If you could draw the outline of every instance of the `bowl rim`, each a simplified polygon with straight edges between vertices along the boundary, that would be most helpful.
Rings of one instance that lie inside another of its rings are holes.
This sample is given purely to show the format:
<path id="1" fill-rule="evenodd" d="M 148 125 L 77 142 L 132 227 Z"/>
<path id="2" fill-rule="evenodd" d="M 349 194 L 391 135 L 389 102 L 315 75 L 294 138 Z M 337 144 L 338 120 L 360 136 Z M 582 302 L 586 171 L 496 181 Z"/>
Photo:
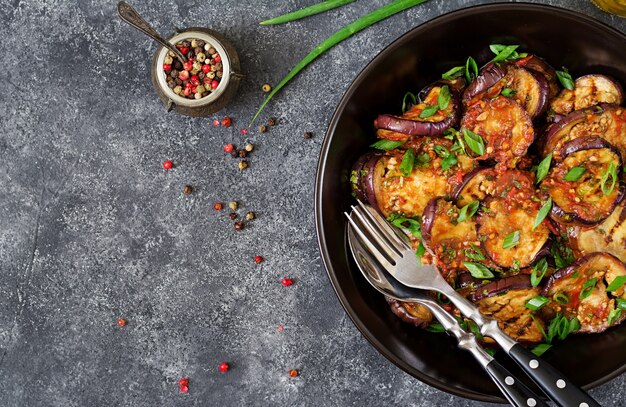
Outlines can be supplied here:
<path id="1" fill-rule="evenodd" d="M 487 4 L 480 4 L 453 10 L 428 20 L 410 29 L 387 45 L 367 63 L 365 67 L 356 75 L 343 95 L 334 111 L 323 140 L 316 169 L 314 202 L 315 212 L 315 224 L 318 246 L 324 268 L 342 307 L 358 330 L 375 349 L 387 359 L 406 373 L 431 386 L 443 391 L 459 396 L 480 401 L 506 403 L 504 398 L 457 388 L 430 376 L 414 368 L 403 360 L 397 357 L 380 342 L 363 322 L 356 317 L 356 313 L 340 287 L 327 245 L 323 227 L 322 200 L 322 187 L 325 181 L 324 174 L 331 143 L 341 115 L 345 110 L 348 103 L 369 72 L 373 70 L 379 60 L 382 60 L 413 37 L 415 33 L 429 30 L 432 26 L 457 17 L 461 14 L 476 14 L 511 9 L 556 12 L 622 37 L 626 43 L 626 34 L 607 24 L 594 18 L 575 11 L 550 5 L 522 2 L 518 3 L 500 2 Z M 618 376 L 626 371 L 626 364 L 619 368 L 581 387 L 587 390 L 599 386 Z"/>

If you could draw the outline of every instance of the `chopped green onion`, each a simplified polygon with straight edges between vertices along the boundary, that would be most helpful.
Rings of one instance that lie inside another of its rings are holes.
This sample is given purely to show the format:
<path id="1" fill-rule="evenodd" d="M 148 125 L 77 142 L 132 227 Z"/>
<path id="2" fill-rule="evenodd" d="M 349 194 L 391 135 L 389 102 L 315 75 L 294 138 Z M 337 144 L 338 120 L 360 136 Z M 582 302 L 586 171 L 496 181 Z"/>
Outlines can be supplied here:
<path id="1" fill-rule="evenodd" d="M 441 161 L 441 166 L 442 170 L 446 171 L 458 163 L 458 160 L 456 155 L 454 154 L 450 154 Z"/>
<path id="2" fill-rule="evenodd" d="M 397 213 L 392 213 L 387 219 L 392 225 L 398 228 L 405 229 L 418 239 L 421 239 L 421 219 L 416 219 L 404 217 Z"/>
<path id="3" fill-rule="evenodd" d="M 451 97 L 450 92 L 448 85 L 443 85 L 445 86 L 442 86 L 438 95 L 438 105 L 440 110 L 444 110 L 448 107 L 450 100 Z"/>
<path id="4" fill-rule="evenodd" d="M 570 181 L 575 182 L 579 180 L 586 171 L 586 168 L 581 166 L 575 166 L 570 169 L 567 173 L 564 178 L 565 181 Z"/>
<path id="5" fill-rule="evenodd" d="M 464 265 L 468 270 L 472 276 L 472 277 L 480 279 L 489 279 L 494 277 L 494 275 L 490 269 L 479 263 L 471 262 L 463 262 Z"/>
<path id="6" fill-rule="evenodd" d="M 465 205 L 460 209 L 458 218 L 458 222 L 462 222 L 473 217 L 477 211 L 479 207 L 480 202 L 478 201 L 473 201 Z"/>
<path id="7" fill-rule="evenodd" d="M 532 229 L 534 231 L 544 220 L 549 213 L 552 208 L 553 203 L 551 197 L 548 198 L 548 199 L 542 206 L 538 212 L 534 221 Z"/>
<path id="8" fill-rule="evenodd" d="M 486 258 L 480 249 L 472 243 L 470 243 L 471 249 L 465 249 L 465 256 L 471 259 L 481 261 L 486 260 Z"/>
<path id="9" fill-rule="evenodd" d="M 427 331 L 435 333 L 441 333 L 445 332 L 445 330 L 443 326 L 439 323 L 437 322 L 433 322 L 435 323 L 432 323 L 425 328 L 426 330 Z"/>
<path id="10" fill-rule="evenodd" d="M 411 148 L 404 153 L 401 164 L 400 163 L 399 169 L 403 175 L 408 177 L 411 173 L 413 169 L 415 160 L 415 154 L 414 150 Z"/>
<path id="11" fill-rule="evenodd" d="M 617 309 L 626 310 L 626 300 L 618 298 L 615 301 Z"/>
<path id="12" fill-rule="evenodd" d="M 464 66 L 457 66 L 442 74 L 442 79 L 447 80 L 453 80 L 463 75 L 463 72 L 465 68 Z"/>
<path id="13" fill-rule="evenodd" d="M 478 76 L 478 68 L 476 63 L 474 59 L 470 56 L 467 60 L 465 66 L 465 76 L 466 78 L 468 83 Z"/>
<path id="14" fill-rule="evenodd" d="M 626 276 L 618 276 L 612 281 L 606 289 L 607 292 L 613 292 L 619 290 L 626 282 Z"/>
<path id="15" fill-rule="evenodd" d="M 417 99 L 416 95 L 411 92 L 406 92 L 403 98 L 402 105 L 402 111 L 403 113 L 406 112 L 407 108 L 407 98 L 409 98 L 410 99 L 412 104 L 414 105 L 417 103 Z"/>
<path id="16" fill-rule="evenodd" d="M 449 149 L 448 151 L 447 147 L 440 145 L 435 145 L 434 144 L 433 149 L 439 156 L 444 158 L 449 156 L 450 154 Z"/>
<path id="17" fill-rule="evenodd" d="M 493 357 L 496 353 L 496 350 L 492 348 L 484 348 L 485 352 L 489 354 L 489 355 Z"/>
<path id="18" fill-rule="evenodd" d="M 584 299 L 588 297 L 596 286 L 597 279 L 595 278 L 591 278 L 584 284 L 581 291 L 579 295 L 579 299 Z"/>
<path id="19" fill-rule="evenodd" d="M 534 311 L 538 310 L 541 308 L 550 301 L 548 298 L 539 295 L 537 296 L 532 298 L 526 302 L 526 308 L 530 309 Z"/>
<path id="20" fill-rule="evenodd" d="M 268 95 L 253 117 L 249 125 L 250 127 L 261 113 L 263 109 L 276 93 L 281 89 L 304 68 L 319 56 L 340 42 L 362 30 L 378 22 L 407 9 L 426 2 L 428 0 L 396 0 L 362 17 L 345 26 L 320 43 L 295 66 L 279 83 Z"/>
<path id="21" fill-rule="evenodd" d="M 615 309 L 609 312 L 607 323 L 610 327 L 612 325 L 620 318 L 622 313 L 622 309 Z"/>
<path id="22" fill-rule="evenodd" d="M 492 60 L 494 62 L 499 62 L 507 60 L 519 46 L 520 45 L 510 45 L 503 48 L 502 48 Z"/>
<path id="23" fill-rule="evenodd" d="M 510 97 L 514 95 L 514 94 L 518 92 L 514 89 L 505 87 L 501 91 L 501 95 L 506 97 Z"/>
<path id="24" fill-rule="evenodd" d="M 564 245 L 560 239 L 557 239 L 556 243 L 550 248 L 550 252 L 553 257 L 555 261 L 556 268 L 559 269 L 566 267 L 570 265 L 575 261 L 572 249 L 568 246 Z"/>
<path id="25" fill-rule="evenodd" d="M 416 255 L 419 259 L 420 258 L 425 254 L 425 248 L 422 241 L 421 240 L 416 251 Z"/>
<path id="26" fill-rule="evenodd" d="M 285 14 L 260 22 L 261 25 L 269 25 L 280 24 L 300 19 L 342 6 L 353 2 L 356 0 L 327 0 L 296 11 Z"/>
<path id="27" fill-rule="evenodd" d="M 423 109 L 419 114 L 419 118 L 427 118 L 433 116 L 439 109 L 439 105 L 431 105 L 433 106 L 428 106 Z"/>
<path id="28" fill-rule="evenodd" d="M 553 346 L 550 344 L 542 343 L 535 346 L 531 349 L 531 352 L 538 357 L 539 357 L 544 354 L 547 350 L 551 348 Z"/>
<path id="29" fill-rule="evenodd" d="M 553 298 L 556 302 L 564 305 L 569 303 L 569 299 L 567 295 L 563 293 L 557 293 Z"/>
<path id="30" fill-rule="evenodd" d="M 546 273 L 548 268 L 548 264 L 545 258 L 542 258 L 533 268 L 530 277 L 532 287 L 537 287 Z"/>
<path id="31" fill-rule="evenodd" d="M 415 166 L 420 168 L 427 167 L 431 159 L 429 154 L 426 152 L 422 152 L 424 153 L 421 153 L 416 157 Z"/>
<path id="32" fill-rule="evenodd" d="M 382 139 L 369 146 L 380 150 L 391 150 L 400 146 L 404 144 L 404 141 L 396 141 L 384 139 Z"/>
<path id="33" fill-rule="evenodd" d="M 575 85 L 574 81 L 572 77 L 569 73 L 567 69 L 563 67 L 563 71 L 556 71 L 557 78 L 558 78 L 560 82 L 563 87 L 569 90 L 573 90 L 575 86 Z"/>
<path id="34" fill-rule="evenodd" d="M 481 340 L 484 338 L 477 324 L 472 320 L 468 320 L 468 324 L 470 332 L 476 337 L 476 339 L 480 341 Z"/>
<path id="35" fill-rule="evenodd" d="M 462 132 L 466 143 L 471 150 L 478 155 L 481 156 L 485 153 L 485 149 L 484 142 L 481 136 L 465 128 L 462 128 Z"/>
<path id="36" fill-rule="evenodd" d="M 617 180 L 617 174 L 616 167 L 612 161 L 607 170 L 603 176 L 601 180 L 601 187 L 602 191 L 605 196 L 610 195 L 613 191 L 615 187 Z M 611 179 L 611 182 L 610 186 L 607 186 L 607 182 L 610 175 Z"/>
<path id="37" fill-rule="evenodd" d="M 517 231 L 512 232 L 505 236 L 502 247 L 505 249 L 509 249 L 514 247 L 519 243 L 520 237 L 520 233 L 517 229 Z"/>
<path id="38" fill-rule="evenodd" d="M 536 182 L 539 183 L 546 177 L 550 168 L 551 162 L 553 155 L 554 154 L 550 153 L 541 161 L 537 168 L 536 174 L 537 180 Z"/>

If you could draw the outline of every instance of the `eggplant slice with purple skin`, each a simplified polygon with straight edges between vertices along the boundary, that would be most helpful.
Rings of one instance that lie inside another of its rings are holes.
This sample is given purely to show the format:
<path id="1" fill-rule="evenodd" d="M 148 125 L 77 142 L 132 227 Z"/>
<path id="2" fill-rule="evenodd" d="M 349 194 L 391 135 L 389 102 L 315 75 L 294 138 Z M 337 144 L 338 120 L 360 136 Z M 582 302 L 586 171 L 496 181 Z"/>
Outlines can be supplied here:
<path id="1" fill-rule="evenodd" d="M 459 209 L 450 202 L 437 198 L 431 200 L 423 213 L 421 229 L 424 246 L 434 256 L 435 264 L 448 282 L 452 282 L 457 274 L 468 270 L 462 262 L 476 262 L 476 260 L 468 257 L 468 253 L 474 252 L 480 245 L 476 235 L 476 226 L 472 217 L 461 222 L 458 221 Z M 486 267 L 494 266 L 487 262 Z"/>
<path id="2" fill-rule="evenodd" d="M 474 201 L 482 201 L 486 198 L 494 193 L 497 175 L 494 169 L 489 167 L 478 167 L 465 175 L 460 185 L 454 189 L 451 195 L 452 199 L 456 200 L 456 204 L 460 208 Z"/>
<path id="3" fill-rule="evenodd" d="M 402 302 L 386 296 L 384 297 L 390 306 L 392 312 L 403 321 L 417 327 L 425 328 L 432 322 L 433 316 L 431 312 L 424 306 L 418 303 L 406 302 Z"/>
<path id="4" fill-rule="evenodd" d="M 481 74 L 468 86 L 463 96 L 464 101 L 471 104 L 472 99 L 484 97 L 493 97 L 501 93 L 504 88 L 511 89 L 513 93 L 510 97 L 524 108 L 532 119 L 537 118 L 545 112 L 548 106 L 549 84 L 545 77 L 541 74 L 532 70 L 517 66 L 514 62 L 500 65 L 496 63 L 489 63 L 481 70 Z"/>
<path id="5" fill-rule="evenodd" d="M 621 180 L 622 162 L 620 152 L 601 137 L 588 136 L 575 139 L 562 147 L 559 160 L 553 165 L 545 179 L 541 183 L 541 189 L 546 191 L 551 197 L 553 201 L 551 216 L 554 220 L 563 224 L 575 224 L 583 226 L 588 226 L 598 224 L 608 217 L 624 197 L 624 187 Z"/>
<path id="6" fill-rule="evenodd" d="M 577 255 L 587 255 L 587 254 L 600 251 L 610 253 L 626 263 L 626 200 L 622 200 L 621 204 L 615 208 L 611 215 L 605 219 L 602 223 L 593 228 L 573 227 L 567 228 L 567 232 L 570 244 Z"/>
<path id="7" fill-rule="evenodd" d="M 404 216 L 413 218 L 421 215 L 430 199 L 441 196 L 447 195 L 456 184 L 450 180 L 452 171 L 466 172 L 472 168 L 472 162 L 467 156 L 459 155 L 457 164 L 447 171 L 442 170 L 441 165 L 443 158 L 435 152 L 436 145 L 450 150 L 453 144 L 451 140 L 437 138 L 435 139 L 419 139 L 409 143 L 415 152 L 415 163 L 409 176 L 405 176 L 399 168 L 406 150 L 391 150 L 380 156 L 375 155 L 357 162 L 362 167 L 357 171 L 352 173 L 352 183 L 358 191 L 353 191 L 359 197 L 366 197 L 367 201 L 386 217 L 393 213 L 399 213 Z"/>
<path id="8" fill-rule="evenodd" d="M 516 102 L 503 96 L 498 96 L 491 99 L 487 98 L 479 99 L 468 107 L 461 121 L 461 127 L 476 133 L 483 139 L 485 146 L 484 154 L 475 158 L 480 160 L 493 159 L 498 162 L 498 166 L 507 168 L 514 168 L 527 151 L 534 140 L 534 130 L 532 122 L 527 112 Z"/>
<path id="9" fill-rule="evenodd" d="M 528 343 L 537 343 L 543 340 L 542 328 L 544 324 L 542 320 L 538 318 L 532 319 L 532 311 L 525 306 L 526 302 L 539 294 L 540 290 L 531 286 L 529 275 L 519 274 L 487 283 L 477 288 L 472 298 L 482 314 L 493 317 L 497 320 L 501 329 L 515 340 Z"/>
<path id="10" fill-rule="evenodd" d="M 626 265 L 619 259 L 608 253 L 591 253 L 581 258 L 568 267 L 557 271 L 549 278 L 543 291 L 542 295 L 550 299 L 549 303 L 541 310 L 547 318 L 559 313 L 570 319 L 576 317 L 581 325 L 579 332 L 594 333 L 605 331 L 610 325 L 620 324 L 626 317 L 626 312 L 618 311 L 616 299 L 626 300 L 626 294 L 623 284 L 614 291 L 607 292 L 607 288 L 618 278 L 623 279 L 626 275 Z"/>
<path id="11" fill-rule="evenodd" d="M 591 107 L 601 103 L 606 103 L 620 105 L 624 102 L 624 96 L 622 87 L 618 81 L 605 75 L 591 74 L 576 78 L 574 90 L 563 89 L 559 95 L 549 103 L 551 108 L 556 114 L 567 115 L 573 111 Z"/>
<path id="12" fill-rule="evenodd" d="M 376 192 L 380 189 L 380 185 L 376 185 L 376 181 L 381 179 L 384 173 L 384 168 L 382 160 L 382 153 L 375 151 L 371 151 L 361 156 L 354 165 L 352 169 L 350 178 L 353 196 L 362 201 L 368 203 L 374 207 L 378 207 Z"/>
<path id="13" fill-rule="evenodd" d="M 516 65 L 524 67 L 538 73 L 542 74 L 547 81 L 549 90 L 548 98 L 551 99 L 557 96 L 560 89 L 555 69 L 544 60 L 536 55 L 529 55 L 528 57 L 515 61 Z"/>
<path id="14" fill-rule="evenodd" d="M 543 136 L 541 152 L 544 157 L 553 152 L 556 158 L 564 144 L 580 137 L 592 135 L 596 135 L 601 137 L 613 145 L 620 151 L 622 158 L 626 157 L 626 109 L 619 106 L 607 104 L 602 104 L 586 109 L 574 111 L 563 118 L 557 123 L 550 125 Z"/>
<path id="15" fill-rule="evenodd" d="M 431 86 L 423 101 L 413 106 L 401 116 L 387 114 L 379 115 L 374 122 L 378 137 L 395 140 L 407 140 L 413 136 L 430 137 L 441 135 L 446 130 L 458 124 L 461 112 L 460 100 L 458 92 L 449 87 L 450 95 L 450 100 L 447 107 L 443 110 L 439 110 L 429 117 L 423 118 L 419 118 L 422 111 L 428 107 L 437 105 L 439 93 L 445 84 L 442 82 Z"/>

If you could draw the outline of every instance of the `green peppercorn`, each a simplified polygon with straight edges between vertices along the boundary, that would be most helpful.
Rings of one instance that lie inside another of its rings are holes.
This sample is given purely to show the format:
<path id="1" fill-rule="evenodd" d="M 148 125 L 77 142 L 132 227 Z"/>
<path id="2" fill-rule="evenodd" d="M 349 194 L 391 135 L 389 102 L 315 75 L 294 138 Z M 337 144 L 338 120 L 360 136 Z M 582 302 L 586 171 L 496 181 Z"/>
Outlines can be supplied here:
<path id="1" fill-rule="evenodd" d="M 238 202 L 234 201 L 230 201 L 232 202 L 229 202 L 229 208 L 234 211 L 236 211 L 238 208 Z"/>
<path id="2" fill-rule="evenodd" d="M 245 216 L 246 220 L 251 220 L 255 219 L 255 213 L 251 211 L 247 212 Z"/>
<path id="3" fill-rule="evenodd" d="M 186 195 L 190 195 L 193 191 L 193 187 L 189 185 L 185 185 L 183 191 L 184 194 Z"/>

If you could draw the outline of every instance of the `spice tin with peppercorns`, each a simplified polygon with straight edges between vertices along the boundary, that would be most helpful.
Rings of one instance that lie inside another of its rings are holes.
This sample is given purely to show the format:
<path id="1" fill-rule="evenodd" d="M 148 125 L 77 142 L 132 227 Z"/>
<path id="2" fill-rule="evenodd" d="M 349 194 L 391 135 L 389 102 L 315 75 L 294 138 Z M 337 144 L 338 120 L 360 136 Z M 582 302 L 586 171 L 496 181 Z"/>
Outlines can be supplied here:
<path id="1" fill-rule="evenodd" d="M 214 81 L 212 92 L 206 92 L 196 98 L 185 97 L 182 92 L 176 93 L 172 85 L 171 68 L 167 62 L 172 58 L 169 50 L 164 47 L 158 48 L 152 60 L 151 73 L 152 82 L 159 97 L 167 105 L 167 111 L 173 110 L 178 113 L 189 116 L 206 116 L 214 113 L 225 107 L 234 97 L 242 77 L 239 58 L 236 51 L 227 39 L 220 34 L 207 28 L 193 27 L 184 30 L 178 30 L 168 41 L 175 45 L 194 40 L 210 44 L 210 48 L 214 49 L 219 62 L 219 68 L 221 76 L 219 82 Z"/>

